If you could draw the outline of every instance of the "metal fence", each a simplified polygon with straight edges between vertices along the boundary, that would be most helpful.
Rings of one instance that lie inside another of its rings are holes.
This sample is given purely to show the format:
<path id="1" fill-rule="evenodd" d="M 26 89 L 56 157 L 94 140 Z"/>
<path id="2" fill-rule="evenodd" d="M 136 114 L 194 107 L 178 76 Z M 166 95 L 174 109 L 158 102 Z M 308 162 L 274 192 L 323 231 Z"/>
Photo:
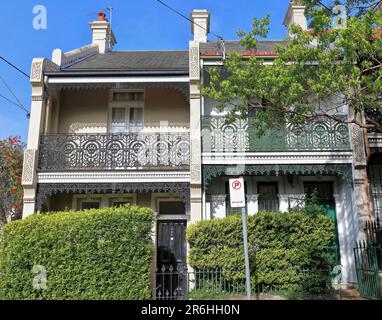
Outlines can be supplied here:
<path id="1" fill-rule="evenodd" d="M 158 270 L 156 270 L 156 285 L 153 291 L 153 299 L 159 300 L 217 299 L 244 298 L 246 294 L 245 277 L 243 272 L 239 270 L 228 270 L 214 269 L 196 270 L 190 271 L 185 268 L 177 269 L 171 266 L 167 267 L 163 266 Z M 279 270 L 279 274 L 299 275 L 300 279 L 319 278 L 325 283 L 331 283 L 337 292 L 337 297 L 341 295 L 341 269 L 329 270 L 308 270 L 295 268 L 291 269 Z M 286 289 L 287 285 L 293 285 L 295 289 L 299 288 L 303 290 L 307 290 L 306 283 L 301 282 L 287 283 L 281 284 L 276 281 L 275 283 L 268 283 L 264 281 L 260 281 L 251 288 L 253 297 L 277 294 Z"/>
<path id="2" fill-rule="evenodd" d="M 260 197 L 258 199 L 258 209 L 259 211 L 278 212 L 280 207 L 280 201 L 278 198 L 272 199 L 268 199 Z"/>
<path id="3" fill-rule="evenodd" d="M 358 290 L 364 298 L 373 299 L 382 299 L 382 295 L 381 280 L 379 275 L 378 266 L 377 253 L 381 248 L 371 243 L 365 242 L 367 241 L 363 241 L 358 243 L 354 249 L 354 253 L 356 270 L 358 286 Z"/>
<path id="4" fill-rule="evenodd" d="M 382 193 L 375 193 L 371 194 L 371 197 L 373 205 L 374 215 L 377 220 L 382 221 Z"/>
<path id="5" fill-rule="evenodd" d="M 377 263 L 378 267 L 379 270 L 382 271 L 382 227 L 381 223 L 378 219 L 374 221 L 370 221 L 366 222 L 365 228 L 366 238 L 367 243 L 372 246 L 375 247 Z"/>

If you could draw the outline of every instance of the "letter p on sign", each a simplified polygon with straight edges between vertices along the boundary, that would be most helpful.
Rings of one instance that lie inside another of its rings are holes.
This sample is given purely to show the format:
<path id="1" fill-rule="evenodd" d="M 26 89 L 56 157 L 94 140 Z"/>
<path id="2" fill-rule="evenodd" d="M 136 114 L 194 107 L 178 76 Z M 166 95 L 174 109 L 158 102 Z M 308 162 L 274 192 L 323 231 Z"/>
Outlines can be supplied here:
<path id="1" fill-rule="evenodd" d="M 245 207 L 245 198 L 244 183 L 244 179 L 242 178 L 234 178 L 236 179 L 231 179 L 229 180 L 230 190 L 230 204 L 231 208 L 235 208 Z"/>

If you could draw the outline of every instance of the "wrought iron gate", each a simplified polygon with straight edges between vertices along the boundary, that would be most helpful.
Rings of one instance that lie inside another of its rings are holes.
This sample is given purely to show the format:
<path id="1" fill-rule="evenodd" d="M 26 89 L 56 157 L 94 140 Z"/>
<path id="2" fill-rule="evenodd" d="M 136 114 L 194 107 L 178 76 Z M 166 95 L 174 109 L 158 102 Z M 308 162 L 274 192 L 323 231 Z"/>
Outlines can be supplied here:
<path id="1" fill-rule="evenodd" d="M 371 299 L 382 299 L 382 295 L 381 280 L 379 275 L 378 264 L 378 259 L 377 252 L 381 248 L 371 243 L 365 242 L 359 242 L 354 249 L 355 262 L 358 285 L 358 290 L 363 297 Z"/>
<path id="2" fill-rule="evenodd" d="M 156 300 L 178 300 L 183 299 L 186 297 L 188 290 L 188 277 L 186 261 L 186 244 L 185 237 L 186 221 L 182 220 L 173 220 L 169 221 L 158 221 L 157 236 L 157 266 L 155 279 L 156 283 L 154 295 Z"/>

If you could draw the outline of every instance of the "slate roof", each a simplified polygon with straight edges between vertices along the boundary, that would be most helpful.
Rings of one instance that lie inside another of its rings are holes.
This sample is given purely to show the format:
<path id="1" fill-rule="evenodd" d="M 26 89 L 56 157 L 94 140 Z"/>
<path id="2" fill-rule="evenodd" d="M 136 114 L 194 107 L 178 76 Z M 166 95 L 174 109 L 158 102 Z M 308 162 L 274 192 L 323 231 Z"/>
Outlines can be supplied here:
<path id="1" fill-rule="evenodd" d="M 70 75 L 95 74 L 129 74 L 138 75 L 142 74 L 163 75 L 189 75 L 189 52 L 186 50 L 182 51 L 178 51 L 114 51 L 103 54 L 98 54 L 84 59 L 69 66 L 63 68 L 58 72 L 50 72 L 50 74 Z M 276 45 L 285 43 L 279 40 L 263 40 L 258 42 L 255 53 L 261 55 L 270 55 L 274 54 Z M 200 44 L 200 51 L 202 56 L 217 56 L 221 55 L 222 51 L 221 45 L 216 41 L 208 41 L 210 42 Z M 248 50 L 241 45 L 239 41 L 225 41 L 226 52 L 248 52 Z"/>
<path id="2" fill-rule="evenodd" d="M 89 57 L 68 67 L 62 69 L 61 73 L 65 72 L 72 73 L 89 73 L 93 72 L 100 73 L 105 73 L 110 72 L 114 73 L 118 72 L 123 73 L 129 72 L 136 73 L 173 73 L 188 74 L 189 70 L 189 55 L 188 51 L 115 51 Z"/>
<path id="3" fill-rule="evenodd" d="M 275 48 L 277 44 L 282 45 L 286 42 L 279 40 L 261 40 L 257 42 L 257 47 L 255 52 L 261 54 L 270 54 L 275 52 Z M 200 44 L 200 51 L 202 55 L 208 55 L 214 53 L 221 53 L 222 49 L 221 45 L 216 41 L 210 42 Z M 225 41 L 225 47 L 227 53 L 232 52 L 248 52 L 248 49 L 242 46 L 239 41 L 235 40 L 233 41 Z"/>

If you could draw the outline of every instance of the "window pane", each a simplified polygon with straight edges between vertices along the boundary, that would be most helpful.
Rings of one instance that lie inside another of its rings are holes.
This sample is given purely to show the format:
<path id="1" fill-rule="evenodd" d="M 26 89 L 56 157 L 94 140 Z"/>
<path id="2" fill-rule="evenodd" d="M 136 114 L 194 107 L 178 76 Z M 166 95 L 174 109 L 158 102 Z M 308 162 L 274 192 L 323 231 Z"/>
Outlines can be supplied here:
<path id="1" fill-rule="evenodd" d="M 128 101 L 143 101 L 144 99 L 144 97 L 143 92 L 131 92 L 129 93 L 128 94 Z"/>
<path id="2" fill-rule="evenodd" d="M 118 125 L 118 126 L 126 124 L 125 123 L 125 109 L 123 108 L 113 108 L 112 113 L 112 124 L 114 125 Z"/>
<path id="3" fill-rule="evenodd" d="M 99 209 L 99 202 L 87 202 L 85 201 L 81 203 L 81 208 L 82 210 L 91 209 Z"/>
<path id="4" fill-rule="evenodd" d="M 143 109 L 141 108 L 130 108 L 130 130 L 138 130 L 143 128 Z"/>
<path id="5" fill-rule="evenodd" d="M 112 131 L 115 132 L 124 131 L 125 129 L 125 108 L 113 108 L 112 111 L 112 119 L 111 123 Z"/>
<path id="6" fill-rule="evenodd" d="M 259 211 L 278 211 L 279 209 L 278 188 L 277 183 L 275 182 L 259 182 L 257 185 L 258 201 Z"/>
<path id="7" fill-rule="evenodd" d="M 115 92 L 113 95 L 113 100 L 116 101 L 127 101 L 129 97 L 127 92 Z"/>
<path id="8" fill-rule="evenodd" d="M 159 207 L 159 213 L 163 215 L 181 215 L 185 214 L 185 206 L 183 202 L 165 202 L 161 201 Z"/>
<path id="9" fill-rule="evenodd" d="M 127 201 L 127 200 L 125 201 L 113 201 L 113 205 L 114 207 L 118 207 L 128 204 L 132 204 L 131 201 Z"/>

